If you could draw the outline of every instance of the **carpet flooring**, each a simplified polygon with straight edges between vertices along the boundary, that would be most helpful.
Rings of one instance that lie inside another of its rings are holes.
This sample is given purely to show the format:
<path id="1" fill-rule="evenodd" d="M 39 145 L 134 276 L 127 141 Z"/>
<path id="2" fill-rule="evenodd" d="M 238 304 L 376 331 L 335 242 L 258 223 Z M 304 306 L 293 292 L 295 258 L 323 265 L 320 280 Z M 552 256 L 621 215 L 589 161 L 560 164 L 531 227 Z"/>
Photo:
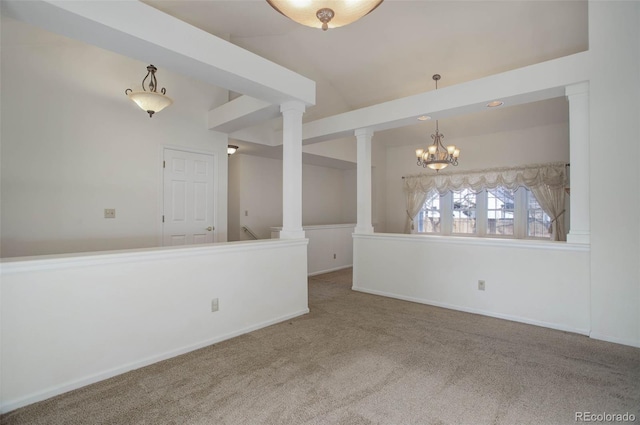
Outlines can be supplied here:
<path id="1" fill-rule="evenodd" d="M 593 340 L 579 335 L 351 291 L 351 269 L 309 278 L 310 314 L 130 372 L 11 412 L 0 418 L 4 425 L 142 424 L 473 424 L 576 424 L 576 411 L 597 414 L 632 414 L 640 424 L 640 349 Z"/>

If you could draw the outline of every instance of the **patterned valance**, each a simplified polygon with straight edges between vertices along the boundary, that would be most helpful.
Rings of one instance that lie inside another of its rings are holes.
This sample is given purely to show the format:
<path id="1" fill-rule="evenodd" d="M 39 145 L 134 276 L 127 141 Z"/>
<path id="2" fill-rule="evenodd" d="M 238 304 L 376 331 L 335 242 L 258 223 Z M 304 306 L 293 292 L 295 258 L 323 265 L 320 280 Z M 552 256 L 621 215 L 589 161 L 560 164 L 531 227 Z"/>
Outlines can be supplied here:
<path id="1" fill-rule="evenodd" d="M 530 189 L 545 185 L 553 189 L 564 189 L 567 183 L 566 168 L 566 163 L 551 163 L 505 168 L 496 168 L 459 172 L 442 172 L 430 174 L 423 174 L 404 176 L 404 192 L 413 192 L 417 191 L 425 193 L 435 190 L 442 196 L 449 191 L 458 191 L 462 189 L 468 189 L 478 192 L 484 189 L 493 189 L 497 187 L 504 187 L 514 190 L 522 186 Z"/>

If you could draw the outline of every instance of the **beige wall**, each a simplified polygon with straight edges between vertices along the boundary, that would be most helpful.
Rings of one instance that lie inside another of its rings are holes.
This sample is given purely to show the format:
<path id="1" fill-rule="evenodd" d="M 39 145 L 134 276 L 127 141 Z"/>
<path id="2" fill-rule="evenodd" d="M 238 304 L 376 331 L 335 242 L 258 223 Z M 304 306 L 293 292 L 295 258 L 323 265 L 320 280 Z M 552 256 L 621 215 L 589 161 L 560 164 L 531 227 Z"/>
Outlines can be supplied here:
<path id="1" fill-rule="evenodd" d="M 519 130 L 515 130 L 458 139 L 447 140 L 447 144 L 455 144 L 461 148 L 460 165 L 453 170 L 456 171 L 546 163 L 560 161 L 569 162 L 569 145 L 568 122 Z M 387 152 L 386 197 L 387 233 L 403 233 L 406 215 L 405 197 L 402 188 L 402 176 L 423 173 L 433 173 L 433 171 L 416 166 L 415 149 L 423 146 L 389 147 Z M 446 121 L 440 125 L 441 130 L 446 130 Z"/>
<path id="2" fill-rule="evenodd" d="M 2 86 L 1 240 L 3 257 L 148 247 L 158 246 L 161 227 L 161 162 L 163 145 L 217 153 L 216 176 L 219 189 L 216 197 L 218 241 L 226 241 L 227 179 L 226 135 L 206 130 L 205 115 L 210 108 L 227 101 L 227 91 L 165 71 L 159 62 L 157 77 L 161 88 L 165 87 L 174 104 L 150 118 L 124 95 L 125 88 L 139 88 L 148 65 L 65 37 L 52 35 L 23 23 L 2 18 L 1 82 Z M 104 208 L 116 208 L 116 219 L 106 220 L 104 216 Z"/>
<path id="3" fill-rule="evenodd" d="M 229 197 L 235 200 L 229 204 L 229 240 L 243 240 L 250 238 L 241 228 L 246 225 L 261 239 L 271 238 L 270 227 L 282 226 L 282 161 L 249 155 L 235 154 L 229 159 L 229 190 L 235 192 Z M 350 223 L 354 222 L 356 217 L 355 196 L 356 176 L 354 170 L 346 170 L 303 164 L 302 175 L 303 180 L 302 211 L 303 225 Z"/>

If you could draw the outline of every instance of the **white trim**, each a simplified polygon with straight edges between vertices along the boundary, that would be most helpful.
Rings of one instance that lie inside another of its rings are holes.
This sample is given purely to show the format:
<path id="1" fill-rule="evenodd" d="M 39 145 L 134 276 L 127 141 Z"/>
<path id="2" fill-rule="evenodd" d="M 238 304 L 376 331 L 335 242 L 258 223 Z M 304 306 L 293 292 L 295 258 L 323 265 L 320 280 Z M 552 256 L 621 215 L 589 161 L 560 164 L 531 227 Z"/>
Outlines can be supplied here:
<path id="1" fill-rule="evenodd" d="M 333 268 L 320 271 L 313 272 L 308 274 L 309 277 L 336 271 L 345 269 L 353 267 L 353 264 L 348 264 L 350 265 L 345 265 Z"/>
<path id="2" fill-rule="evenodd" d="M 76 380 L 58 386 L 52 387 L 23 398 L 6 402 L 0 406 L 0 413 L 5 413 L 27 405 L 53 397 L 115 376 L 171 358 L 208 346 L 254 331 L 269 326 L 310 313 L 308 308 L 300 311 L 256 324 L 244 328 L 224 335 L 160 354 L 148 357 L 139 361 L 133 362 Z"/>
<path id="3" fill-rule="evenodd" d="M 372 290 L 353 286 L 352 290 L 365 293 L 408 301 L 428 305 L 475 314 L 507 320 L 564 331 L 589 336 L 589 330 L 570 327 L 548 322 L 533 320 L 517 316 L 502 314 L 484 310 L 465 307 L 413 297 L 404 296 L 383 291 Z"/>
<path id="4" fill-rule="evenodd" d="M 620 338 L 602 334 L 595 332 L 591 332 L 589 336 L 593 339 L 624 345 L 640 348 L 640 340 L 633 340 L 624 338 Z"/>
<path id="5" fill-rule="evenodd" d="M 164 145 L 160 147 L 162 148 L 161 149 L 164 153 L 164 149 L 176 150 L 186 152 L 198 154 L 210 155 L 214 155 L 219 152 L 212 150 L 208 150 L 186 147 L 188 146 L 170 145 Z"/>
<path id="6" fill-rule="evenodd" d="M 460 236 L 448 236 L 425 234 L 407 234 L 377 233 L 372 235 L 356 234 L 353 235 L 354 239 L 391 240 L 406 241 L 418 243 L 444 243 L 458 245 L 468 245 L 498 247 L 507 247 L 527 249 L 555 250 L 560 251 L 590 252 L 590 245 L 540 240 L 504 239 L 495 237 L 489 238 L 470 237 Z"/>
<path id="7" fill-rule="evenodd" d="M 348 223 L 346 224 L 338 224 L 316 225 L 303 225 L 302 228 L 304 230 L 318 230 L 336 228 L 355 228 L 357 224 L 353 223 Z M 278 231 L 282 230 L 282 227 L 270 227 L 270 231 Z"/>
<path id="8" fill-rule="evenodd" d="M 275 239 L 266 239 L 264 240 L 229 242 L 214 244 L 209 244 L 174 247 L 165 247 L 111 251 L 27 257 L 7 258 L 0 260 L 0 274 L 5 275 L 38 270 L 47 270 L 64 269 L 70 267 L 78 267 L 119 263 L 136 262 L 163 259 L 168 259 L 225 253 L 244 252 L 258 250 L 284 248 L 308 244 L 308 239 L 285 240 Z"/>

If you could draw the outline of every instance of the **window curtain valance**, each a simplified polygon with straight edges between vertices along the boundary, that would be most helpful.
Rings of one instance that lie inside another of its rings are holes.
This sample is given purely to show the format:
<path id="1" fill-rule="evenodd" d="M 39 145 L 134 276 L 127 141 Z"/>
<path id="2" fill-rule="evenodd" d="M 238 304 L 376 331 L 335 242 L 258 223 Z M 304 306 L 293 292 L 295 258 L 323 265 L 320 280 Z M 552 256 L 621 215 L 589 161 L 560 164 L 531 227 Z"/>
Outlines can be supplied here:
<path id="1" fill-rule="evenodd" d="M 428 195 L 432 191 L 437 191 L 441 196 L 450 191 L 459 191 L 463 189 L 468 189 L 478 192 L 499 187 L 503 187 L 514 190 L 520 187 L 525 187 L 532 191 L 541 207 L 552 220 L 551 228 L 552 240 L 559 241 L 566 241 L 566 235 L 563 216 L 565 212 L 565 187 L 567 182 L 566 163 L 551 163 L 547 164 L 505 168 L 495 168 L 475 171 L 412 175 L 403 177 L 403 188 L 406 196 L 407 216 L 405 228 L 405 234 L 414 232 L 413 220 L 420 210 Z"/>
<path id="2" fill-rule="evenodd" d="M 523 186 L 532 189 L 536 187 L 545 185 L 553 189 L 560 188 L 564 190 L 567 181 L 565 163 L 552 163 L 540 165 L 529 165 L 520 167 L 502 168 L 494 168 L 474 171 L 411 175 L 404 177 L 404 192 L 411 192 L 418 191 L 426 194 L 433 190 L 442 195 L 450 191 L 458 191 L 464 189 L 468 189 L 479 192 L 485 189 L 494 189 L 498 187 L 504 187 L 513 190 Z"/>

